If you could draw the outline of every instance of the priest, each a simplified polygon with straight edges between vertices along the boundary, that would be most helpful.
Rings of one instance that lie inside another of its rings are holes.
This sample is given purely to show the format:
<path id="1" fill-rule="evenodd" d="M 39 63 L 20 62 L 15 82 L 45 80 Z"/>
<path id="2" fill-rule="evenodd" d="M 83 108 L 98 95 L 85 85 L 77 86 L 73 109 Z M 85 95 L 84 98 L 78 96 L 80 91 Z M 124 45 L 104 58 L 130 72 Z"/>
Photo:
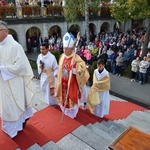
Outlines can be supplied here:
<path id="1" fill-rule="evenodd" d="M 56 93 L 56 97 L 59 102 L 60 107 L 63 113 L 68 116 L 72 118 L 75 118 L 78 112 L 80 104 L 86 102 L 87 97 L 86 84 L 89 78 L 89 74 L 86 68 L 86 64 L 85 63 L 81 58 L 80 56 L 76 54 L 74 50 L 75 48 L 75 40 L 74 36 L 70 33 L 67 32 L 64 36 L 63 39 L 63 48 L 64 52 L 61 56 L 59 62 L 58 73 L 57 78 Z"/>
<path id="2" fill-rule="evenodd" d="M 32 88 L 32 84 L 33 72 L 30 65 L 28 60 L 22 47 L 18 42 L 17 43 L 9 33 L 8 35 L 8 28 L 7 24 L 3 21 L 0 20 L 0 116 L 2 121 L 1 126 L 2 126 L 2 130 L 12 138 L 16 136 L 18 132 L 22 130 L 27 120 L 32 116 L 33 116 L 32 107 L 32 99 L 34 95 Z"/>

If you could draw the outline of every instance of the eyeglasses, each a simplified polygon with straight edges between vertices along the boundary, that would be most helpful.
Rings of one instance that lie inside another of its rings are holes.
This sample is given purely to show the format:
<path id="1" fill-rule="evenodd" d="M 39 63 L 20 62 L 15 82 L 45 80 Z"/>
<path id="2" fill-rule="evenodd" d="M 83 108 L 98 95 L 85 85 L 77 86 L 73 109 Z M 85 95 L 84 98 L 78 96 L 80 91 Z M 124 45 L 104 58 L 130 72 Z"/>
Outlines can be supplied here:
<path id="1" fill-rule="evenodd" d="M 0 29 L 0 31 L 7 30 L 5 29 Z"/>

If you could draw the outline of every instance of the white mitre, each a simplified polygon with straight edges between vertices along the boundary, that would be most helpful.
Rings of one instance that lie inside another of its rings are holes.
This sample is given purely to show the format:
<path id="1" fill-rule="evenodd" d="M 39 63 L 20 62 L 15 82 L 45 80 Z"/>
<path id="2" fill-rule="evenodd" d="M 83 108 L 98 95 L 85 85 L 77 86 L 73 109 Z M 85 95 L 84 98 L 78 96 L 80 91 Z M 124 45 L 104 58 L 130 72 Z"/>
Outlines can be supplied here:
<path id="1" fill-rule="evenodd" d="M 67 32 L 63 37 L 63 47 L 74 47 L 75 41 L 74 35 L 70 33 Z"/>

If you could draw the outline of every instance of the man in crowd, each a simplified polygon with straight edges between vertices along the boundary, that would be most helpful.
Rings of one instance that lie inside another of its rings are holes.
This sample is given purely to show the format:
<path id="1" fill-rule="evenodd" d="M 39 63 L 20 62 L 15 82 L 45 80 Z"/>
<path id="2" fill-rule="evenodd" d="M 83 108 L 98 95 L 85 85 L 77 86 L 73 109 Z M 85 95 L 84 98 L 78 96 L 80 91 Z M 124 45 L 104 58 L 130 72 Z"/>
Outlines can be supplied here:
<path id="1" fill-rule="evenodd" d="M 68 116 L 72 118 L 76 117 L 79 107 L 79 103 L 83 103 L 86 101 L 87 97 L 86 86 L 86 82 L 87 82 L 89 78 L 89 74 L 86 68 L 85 62 L 83 61 L 79 55 L 75 54 L 74 49 L 74 45 L 75 41 L 74 36 L 70 33 L 66 33 L 63 38 L 63 44 L 64 52 L 61 56 L 59 62 L 59 66 L 57 79 L 56 92 L 56 98 L 58 99 L 60 107 L 63 113 Z"/>
<path id="2" fill-rule="evenodd" d="M 21 45 L 13 39 L 13 37 L 9 34 L 8 33 L 8 27 L 6 23 L 0 20 L 0 112 L 2 123 L 2 130 L 6 133 L 12 138 L 16 136 L 18 132 L 22 130 L 27 120 L 28 119 L 33 115 L 32 108 L 32 103 L 31 103 L 33 96 L 32 87 L 31 83 L 33 76 L 33 72 L 30 65 L 28 60 Z"/>
<path id="3" fill-rule="evenodd" d="M 40 47 L 41 54 L 38 55 L 37 62 L 38 72 L 40 75 L 40 82 L 41 88 L 44 94 L 45 98 L 45 103 L 47 103 L 49 105 L 56 105 L 58 103 L 54 96 L 54 94 L 55 88 L 54 90 L 55 84 L 55 77 L 57 73 L 58 66 L 55 56 L 49 52 L 49 47 L 48 43 L 42 43 Z"/>

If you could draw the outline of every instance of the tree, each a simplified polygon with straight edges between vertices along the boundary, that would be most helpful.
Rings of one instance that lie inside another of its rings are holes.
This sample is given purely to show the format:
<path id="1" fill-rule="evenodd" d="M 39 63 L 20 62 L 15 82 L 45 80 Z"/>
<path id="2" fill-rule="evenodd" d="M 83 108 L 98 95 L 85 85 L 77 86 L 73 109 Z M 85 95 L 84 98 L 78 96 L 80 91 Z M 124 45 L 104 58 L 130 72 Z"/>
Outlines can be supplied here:
<path id="1" fill-rule="evenodd" d="M 113 4 L 110 6 L 111 10 L 111 15 L 117 20 L 122 22 L 126 22 L 129 19 L 147 19 L 148 23 L 148 24 L 145 36 L 145 40 L 143 46 L 142 53 L 142 57 L 146 55 L 148 51 L 147 47 L 150 36 L 150 0 L 114 0 Z"/>
<path id="2" fill-rule="evenodd" d="M 90 6 L 94 6 L 98 7 L 100 4 L 101 0 L 65 0 L 64 13 L 65 11 L 65 19 L 67 23 L 70 22 L 74 23 L 78 21 L 78 16 L 81 15 L 85 15 L 85 26 L 86 40 L 87 44 L 90 40 L 89 29 L 89 8 Z M 103 0 L 106 2 L 111 1 L 109 0 Z"/>

